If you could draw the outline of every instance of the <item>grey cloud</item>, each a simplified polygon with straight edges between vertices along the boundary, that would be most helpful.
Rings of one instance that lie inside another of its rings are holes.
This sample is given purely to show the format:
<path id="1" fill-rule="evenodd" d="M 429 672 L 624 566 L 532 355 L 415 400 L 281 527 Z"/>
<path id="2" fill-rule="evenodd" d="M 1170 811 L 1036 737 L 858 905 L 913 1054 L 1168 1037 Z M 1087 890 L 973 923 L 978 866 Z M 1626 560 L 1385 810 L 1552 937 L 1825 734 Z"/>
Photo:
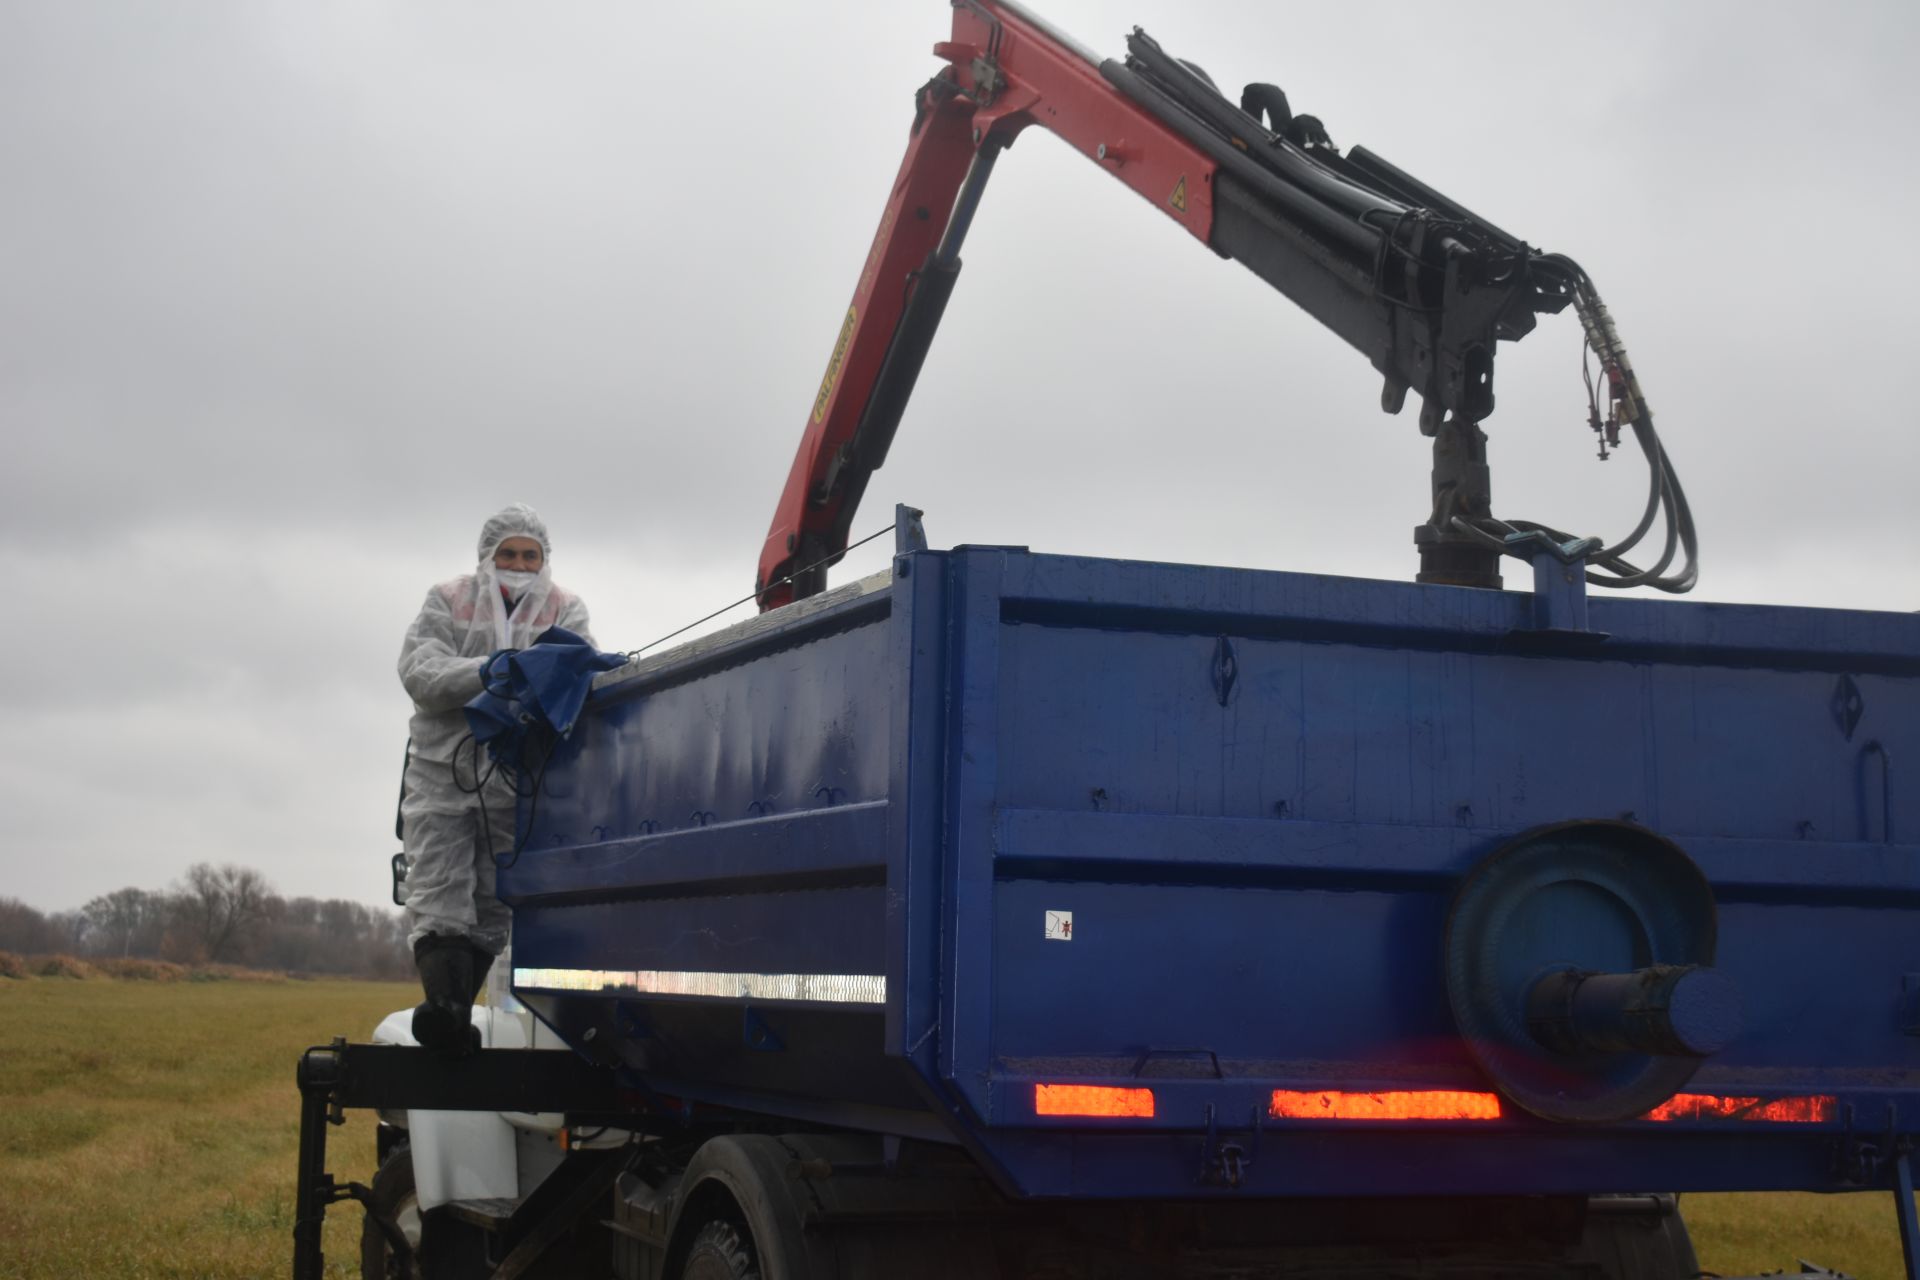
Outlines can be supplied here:
<path id="1" fill-rule="evenodd" d="M 572 7 L 268 3 L 18 4 L 0 8 L 0 426 L 0 537 L 20 554 L 6 664 L 35 673 L 0 692 L 0 873 L 19 896 L 55 908 L 125 884 L 160 885 L 197 859 L 256 864 L 285 891 L 380 898 L 405 706 L 391 669 L 400 634 L 427 583 L 463 570 L 479 519 L 511 498 L 540 505 L 556 531 L 556 574 L 588 597 L 607 645 L 637 646 L 748 591 L 769 516 L 896 166 L 944 3 Z M 1901 223 L 1920 183 L 1905 155 L 1920 93 L 1907 65 L 1920 25 L 1913 5 L 1630 4 L 1605 11 L 1521 4 L 1291 6 L 1066 0 L 1041 7 L 1082 40 L 1116 54 L 1136 21 L 1228 84 L 1276 79 L 1345 146 L 1363 142 L 1514 232 L 1583 261 L 1613 304 L 1692 497 L 1706 549 L 1701 597 L 1901 609 L 1920 605 L 1920 517 L 1909 494 L 1920 451 L 1905 375 L 1920 255 Z M 1410 416 L 1385 418 L 1365 359 L 1037 131 L 1002 161 L 965 255 L 968 265 L 900 436 L 855 528 L 879 527 L 897 500 L 926 508 L 934 543 L 1019 542 L 1045 550 L 1407 578 L 1426 491 L 1426 450 Z M 1609 535 L 1632 524 L 1642 492 L 1637 457 L 1593 461 L 1569 319 L 1503 351 L 1492 436 L 1497 509 Z M 850 557 L 841 579 L 885 562 L 878 545 Z"/>

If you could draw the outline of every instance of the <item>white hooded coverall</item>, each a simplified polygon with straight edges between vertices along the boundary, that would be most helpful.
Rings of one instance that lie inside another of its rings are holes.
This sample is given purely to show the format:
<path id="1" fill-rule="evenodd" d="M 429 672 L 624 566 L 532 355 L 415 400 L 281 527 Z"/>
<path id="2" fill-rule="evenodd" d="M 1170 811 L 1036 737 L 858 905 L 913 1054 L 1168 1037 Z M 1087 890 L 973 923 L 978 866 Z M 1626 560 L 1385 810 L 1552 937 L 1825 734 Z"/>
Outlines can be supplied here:
<path id="1" fill-rule="evenodd" d="M 551 582 L 549 533 L 537 513 L 525 504 L 513 504 L 487 521 L 480 536 L 476 571 L 432 587 L 405 638 L 398 665 L 400 680 L 416 706 L 410 724 L 411 748 L 401 809 L 404 847 L 409 859 L 406 911 L 410 946 L 429 934 L 466 937 L 496 956 L 507 942 L 509 911 L 496 897 L 494 857 L 506 857 L 514 848 L 515 793 L 499 770 L 484 789 L 486 820 L 483 828 L 479 796 L 460 790 L 450 771 L 456 750 L 468 734 L 462 706 L 482 691 L 481 661 L 496 650 L 526 648 L 548 627 L 559 624 L 592 642 L 585 603 Z M 537 577 L 509 607 L 492 561 L 502 541 L 517 536 L 538 540 L 545 554 Z M 459 781 L 474 786 L 472 743 L 459 751 Z M 485 776 L 490 759 L 481 751 L 478 770 Z"/>

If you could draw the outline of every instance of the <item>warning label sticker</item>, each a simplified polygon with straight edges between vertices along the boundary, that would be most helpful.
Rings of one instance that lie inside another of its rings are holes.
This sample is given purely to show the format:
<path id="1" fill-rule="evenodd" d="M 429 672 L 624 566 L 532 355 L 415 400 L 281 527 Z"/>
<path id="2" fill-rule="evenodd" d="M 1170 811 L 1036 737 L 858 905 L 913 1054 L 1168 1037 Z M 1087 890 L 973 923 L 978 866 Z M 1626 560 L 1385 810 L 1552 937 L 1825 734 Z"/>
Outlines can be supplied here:
<path id="1" fill-rule="evenodd" d="M 1187 204 L 1186 179 L 1183 174 L 1177 182 L 1169 198 L 1170 205 L 1175 209 L 1182 212 L 1186 211 Z"/>
<path id="2" fill-rule="evenodd" d="M 1073 936 L 1073 912 L 1046 910 L 1044 914 L 1044 935 L 1047 940 L 1071 941 Z"/>
<path id="3" fill-rule="evenodd" d="M 817 395 L 811 420 L 816 424 L 823 422 L 827 406 L 841 371 L 843 362 L 857 321 L 857 306 L 850 306 L 847 312 L 831 358 Z"/>

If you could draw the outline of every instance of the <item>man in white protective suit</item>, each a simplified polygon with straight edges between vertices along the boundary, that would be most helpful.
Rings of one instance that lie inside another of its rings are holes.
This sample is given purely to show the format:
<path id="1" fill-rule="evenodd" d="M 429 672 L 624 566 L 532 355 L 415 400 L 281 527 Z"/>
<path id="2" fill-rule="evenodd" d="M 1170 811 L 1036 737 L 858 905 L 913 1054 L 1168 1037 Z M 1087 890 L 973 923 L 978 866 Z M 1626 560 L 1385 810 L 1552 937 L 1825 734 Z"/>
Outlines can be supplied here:
<path id="1" fill-rule="evenodd" d="M 495 860 L 510 855 L 514 845 L 515 790 L 499 770 L 475 792 L 476 775 L 487 777 L 490 760 L 473 749 L 461 708 L 483 689 L 483 669 L 500 653 L 525 648 L 551 625 L 563 626 L 591 642 L 585 603 L 552 582 L 548 530 L 533 508 L 515 503 L 489 519 L 481 530 L 475 571 L 431 587 L 405 638 L 398 665 L 399 678 L 415 705 L 401 811 L 404 847 L 408 858 L 406 919 L 426 999 L 413 1014 L 412 1033 L 420 1044 L 448 1055 L 464 1055 L 479 1043 L 469 1012 L 489 968 L 508 940 L 509 912 L 495 894 Z"/>

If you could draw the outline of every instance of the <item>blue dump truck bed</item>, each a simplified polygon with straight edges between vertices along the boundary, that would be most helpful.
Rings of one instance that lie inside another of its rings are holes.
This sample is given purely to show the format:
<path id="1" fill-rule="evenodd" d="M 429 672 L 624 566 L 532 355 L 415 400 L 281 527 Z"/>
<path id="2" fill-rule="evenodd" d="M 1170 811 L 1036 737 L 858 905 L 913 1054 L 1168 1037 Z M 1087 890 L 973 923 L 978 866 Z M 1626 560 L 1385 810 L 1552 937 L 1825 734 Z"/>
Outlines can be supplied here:
<path id="1" fill-rule="evenodd" d="M 902 554 L 889 571 L 602 678 L 579 731 L 548 764 L 524 851 L 499 876 L 514 915 L 515 992 L 584 1056 L 625 1067 L 664 1106 L 706 1106 L 963 1145 L 1009 1194 L 1038 1197 L 1351 1196 L 1887 1186 L 1893 1154 L 1920 1126 L 1920 809 L 1910 771 L 1920 759 L 1920 616 L 1616 599 L 1556 614 L 1546 596 L 1243 570 L 1060 557 L 986 547 Z"/>

